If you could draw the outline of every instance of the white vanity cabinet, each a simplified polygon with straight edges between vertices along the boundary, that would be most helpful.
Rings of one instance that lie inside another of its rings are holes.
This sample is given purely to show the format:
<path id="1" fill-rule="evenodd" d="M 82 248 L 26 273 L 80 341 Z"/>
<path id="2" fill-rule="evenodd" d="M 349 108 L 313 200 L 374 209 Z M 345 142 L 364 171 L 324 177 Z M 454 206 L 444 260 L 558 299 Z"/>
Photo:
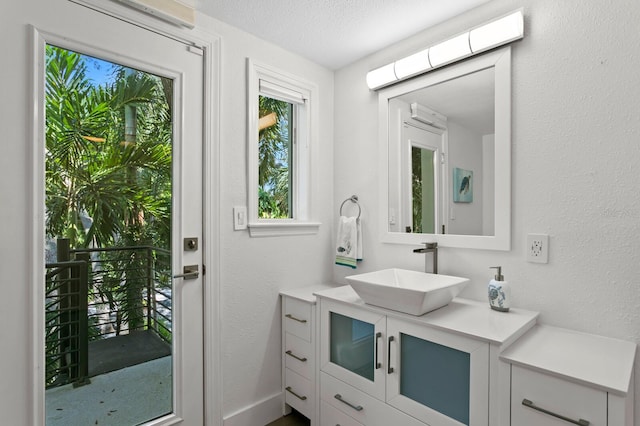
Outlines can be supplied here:
<path id="1" fill-rule="evenodd" d="M 317 403 L 317 390 L 319 386 L 317 378 L 317 341 L 316 298 L 313 293 L 317 291 L 332 288 L 332 285 L 318 285 L 316 286 L 285 290 L 280 291 L 282 306 L 282 376 L 284 399 L 284 414 L 288 414 L 292 407 L 311 420 L 311 425 L 316 425 L 318 416 Z"/>
<path id="2" fill-rule="evenodd" d="M 317 293 L 320 307 L 320 398 L 322 406 L 326 404 L 364 425 L 371 426 L 408 425 L 449 425 L 492 426 L 500 424 L 498 396 L 502 394 L 508 397 L 508 374 L 501 375 L 498 365 L 498 354 L 502 349 L 535 324 L 537 313 L 515 310 L 507 314 L 491 311 L 488 304 L 456 299 L 447 306 L 419 317 L 400 313 L 364 304 L 348 285 L 340 288 Z M 321 423 L 333 414 L 320 412 Z"/>
<path id="3" fill-rule="evenodd" d="M 633 426 L 633 370 L 636 348 L 634 343 L 547 326 L 538 325 L 503 353 L 500 358 L 509 365 L 512 383 L 511 394 L 511 426 L 559 426 L 573 424 L 585 426 Z"/>

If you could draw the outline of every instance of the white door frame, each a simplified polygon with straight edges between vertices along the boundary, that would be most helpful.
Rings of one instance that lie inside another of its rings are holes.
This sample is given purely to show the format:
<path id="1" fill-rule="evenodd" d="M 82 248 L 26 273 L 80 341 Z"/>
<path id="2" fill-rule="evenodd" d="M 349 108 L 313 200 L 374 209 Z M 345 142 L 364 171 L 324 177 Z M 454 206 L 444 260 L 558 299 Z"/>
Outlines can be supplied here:
<path id="1" fill-rule="evenodd" d="M 177 40 L 200 47 L 204 52 L 203 145 L 203 262 L 206 267 L 206 274 L 203 278 L 204 364 L 204 416 L 206 425 L 222 426 L 222 379 L 220 343 L 221 338 L 220 285 L 219 261 L 220 257 L 219 235 L 220 142 L 220 79 L 221 39 L 219 35 L 197 29 L 191 30 L 180 29 L 115 3 L 95 0 L 69 0 L 138 26 Z M 43 281 L 44 259 L 44 212 L 42 207 L 44 203 L 44 110 L 39 103 L 44 97 L 44 85 L 41 73 L 38 69 L 44 58 L 44 40 L 51 40 L 50 33 L 32 26 L 32 75 L 31 82 L 32 104 L 32 130 L 31 139 L 34 145 L 31 151 L 32 177 L 31 187 L 32 193 L 30 210 L 33 223 L 30 236 L 32 261 L 30 275 L 32 316 L 30 350 L 32 357 L 32 367 L 30 380 L 32 384 L 32 425 L 44 425 L 45 409 L 42 365 L 43 319 L 41 294 L 35 287 Z"/>

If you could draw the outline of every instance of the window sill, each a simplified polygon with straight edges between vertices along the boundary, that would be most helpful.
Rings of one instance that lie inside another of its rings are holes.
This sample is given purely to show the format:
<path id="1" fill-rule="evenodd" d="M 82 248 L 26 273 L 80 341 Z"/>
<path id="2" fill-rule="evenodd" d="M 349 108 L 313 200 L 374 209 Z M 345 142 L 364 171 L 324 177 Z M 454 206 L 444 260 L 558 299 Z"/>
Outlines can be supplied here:
<path id="1" fill-rule="evenodd" d="M 261 221 L 259 222 L 252 222 L 248 224 L 249 233 L 251 237 L 265 237 L 280 236 L 303 235 L 312 235 L 318 233 L 321 223 L 317 222 L 280 221 Z"/>

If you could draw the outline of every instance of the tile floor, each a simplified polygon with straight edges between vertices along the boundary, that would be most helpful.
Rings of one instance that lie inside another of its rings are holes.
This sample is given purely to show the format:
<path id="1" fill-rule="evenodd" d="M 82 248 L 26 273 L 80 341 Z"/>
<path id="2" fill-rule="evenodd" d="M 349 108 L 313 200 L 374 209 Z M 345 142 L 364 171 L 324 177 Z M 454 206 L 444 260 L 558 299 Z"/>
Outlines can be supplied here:
<path id="1" fill-rule="evenodd" d="M 311 421 L 294 410 L 293 409 L 292 413 L 277 420 L 265 426 L 309 426 Z"/>

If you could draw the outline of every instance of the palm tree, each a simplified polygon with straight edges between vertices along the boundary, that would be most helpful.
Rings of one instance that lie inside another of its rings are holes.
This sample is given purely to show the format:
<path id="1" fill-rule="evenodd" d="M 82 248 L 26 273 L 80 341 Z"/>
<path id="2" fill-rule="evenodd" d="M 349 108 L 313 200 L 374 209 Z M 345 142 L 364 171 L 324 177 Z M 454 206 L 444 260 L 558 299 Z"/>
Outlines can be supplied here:
<path id="1" fill-rule="evenodd" d="M 276 117 L 273 124 L 259 130 L 259 216 L 270 218 L 286 218 L 291 216 L 289 196 L 291 190 L 289 172 L 291 164 L 290 154 L 291 152 L 290 141 L 292 105 L 290 103 L 263 96 L 259 96 L 259 117 L 265 117 L 274 113 Z"/>
<path id="2" fill-rule="evenodd" d="M 114 74 L 114 80 L 111 84 L 93 85 L 87 76 L 86 57 L 74 52 L 47 45 L 46 100 L 46 232 L 49 238 L 66 236 L 75 248 L 144 245 L 170 247 L 172 128 L 170 107 L 165 95 L 171 86 L 172 81 L 120 67 Z M 126 277 L 116 276 L 109 284 L 105 282 L 99 290 L 114 304 L 120 304 L 131 329 L 141 326 L 140 306 L 126 306 L 139 297 L 141 290 L 139 272 L 144 269 L 137 267 L 142 260 L 134 256 L 123 261 L 128 262 Z M 118 302 L 113 286 L 124 286 L 124 295 Z M 114 271 L 123 271 L 122 267 L 113 265 Z"/>

